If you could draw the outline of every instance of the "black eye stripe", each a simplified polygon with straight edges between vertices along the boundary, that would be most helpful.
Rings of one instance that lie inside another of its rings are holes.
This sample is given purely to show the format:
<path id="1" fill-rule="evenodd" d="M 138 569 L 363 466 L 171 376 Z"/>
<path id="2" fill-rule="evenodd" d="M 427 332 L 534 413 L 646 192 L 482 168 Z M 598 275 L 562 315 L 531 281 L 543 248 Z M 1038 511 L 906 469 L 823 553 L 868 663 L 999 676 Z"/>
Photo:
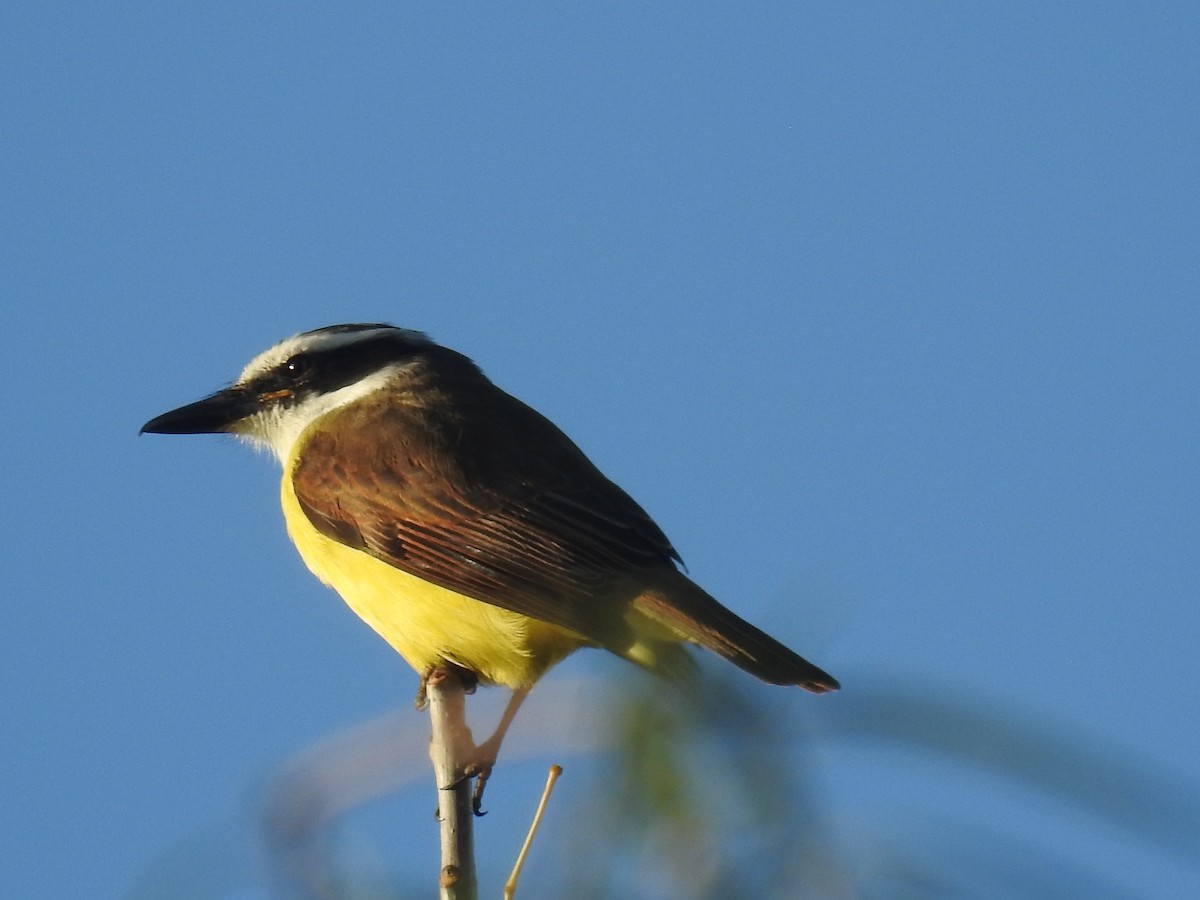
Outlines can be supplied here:
<path id="1" fill-rule="evenodd" d="M 301 351 L 288 358 L 258 379 L 255 388 L 263 394 L 286 390 L 288 394 L 280 396 L 279 401 L 290 404 L 316 394 L 329 393 L 352 384 L 391 363 L 401 362 L 428 350 L 429 345 L 402 338 L 395 334 L 385 334 L 377 337 L 330 349 Z"/>

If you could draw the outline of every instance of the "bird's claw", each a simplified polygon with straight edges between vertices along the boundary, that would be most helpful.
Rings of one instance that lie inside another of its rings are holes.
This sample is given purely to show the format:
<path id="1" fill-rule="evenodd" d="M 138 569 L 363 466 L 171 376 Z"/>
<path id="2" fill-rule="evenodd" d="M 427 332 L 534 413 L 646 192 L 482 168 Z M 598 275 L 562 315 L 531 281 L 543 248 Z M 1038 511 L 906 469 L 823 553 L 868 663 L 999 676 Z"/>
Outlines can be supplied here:
<path id="1" fill-rule="evenodd" d="M 476 782 L 472 794 L 472 811 L 475 817 L 480 817 L 487 814 L 481 807 L 484 789 L 492 771 L 492 766 L 488 766 L 479 773 L 476 778 Z"/>
<path id="2" fill-rule="evenodd" d="M 482 798 L 487 783 L 492 773 L 495 761 L 479 759 L 468 763 L 457 777 L 449 784 L 441 787 L 442 790 L 452 790 L 460 786 L 466 781 L 475 778 L 475 784 L 472 790 L 472 811 L 476 817 L 486 815 L 486 811 L 482 809 Z"/>

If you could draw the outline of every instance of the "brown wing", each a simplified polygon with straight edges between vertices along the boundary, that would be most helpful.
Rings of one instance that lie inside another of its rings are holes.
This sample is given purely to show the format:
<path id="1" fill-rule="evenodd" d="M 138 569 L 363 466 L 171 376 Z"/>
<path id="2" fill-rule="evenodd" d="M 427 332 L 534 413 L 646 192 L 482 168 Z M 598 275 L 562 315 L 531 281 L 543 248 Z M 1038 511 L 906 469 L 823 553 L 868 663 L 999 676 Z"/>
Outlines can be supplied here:
<path id="1" fill-rule="evenodd" d="M 411 574 L 476 599 L 567 628 L 607 646 L 622 644 L 620 611 L 597 608 L 597 591 L 615 576 L 639 569 L 672 567 L 678 556 L 663 533 L 638 504 L 594 467 L 584 455 L 552 422 L 485 381 L 486 393 L 443 397 L 429 406 L 362 405 L 334 412 L 305 446 L 293 474 L 299 504 L 317 529 Z"/>

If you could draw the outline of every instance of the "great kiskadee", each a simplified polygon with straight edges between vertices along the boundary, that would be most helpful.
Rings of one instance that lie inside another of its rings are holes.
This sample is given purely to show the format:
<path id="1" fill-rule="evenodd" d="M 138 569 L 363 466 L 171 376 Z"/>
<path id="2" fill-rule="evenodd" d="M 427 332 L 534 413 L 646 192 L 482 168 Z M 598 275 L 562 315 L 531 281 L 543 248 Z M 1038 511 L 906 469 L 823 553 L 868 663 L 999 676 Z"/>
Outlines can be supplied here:
<path id="1" fill-rule="evenodd" d="M 581 646 L 603 647 L 646 668 L 666 673 L 687 668 L 686 642 L 705 646 L 764 681 L 822 693 L 839 687 L 835 679 L 724 607 L 679 570 L 680 558 L 664 534 L 638 504 L 598 470 L 567 436 L 546 418 L 494 385 L 471 360 L 417 332 L 381 324 L 348 324 L 317 329 L 286 339 L 254 358 L 229 388 L 150 420 L 143 433 L 232 433 L 271 450 L 283 465 L 282 504 L 287 530 L 306 565 L 422 675 L 445 665 L 459 667 L 484 683 L 508 686 L 519 699 L 550 667 Z"/>

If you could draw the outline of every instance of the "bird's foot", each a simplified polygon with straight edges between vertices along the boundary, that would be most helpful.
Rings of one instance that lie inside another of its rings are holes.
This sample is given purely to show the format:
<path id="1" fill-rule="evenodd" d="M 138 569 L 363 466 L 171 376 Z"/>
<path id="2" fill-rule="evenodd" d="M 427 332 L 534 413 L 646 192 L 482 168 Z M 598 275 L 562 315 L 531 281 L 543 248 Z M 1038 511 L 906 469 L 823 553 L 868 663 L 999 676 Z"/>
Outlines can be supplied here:
<path id="1" fill-rule="evenodd" d="M 425 710 L 428 705 L 428 690 L 431 685 L 436 686 L 449 677 L 456 677 L 462 685 L 465 694 L 473 694 L 478 687 L 479 679 L 477 674 L 467 669 L 448 662 L 444 662 L 438 665 L 429 666 L 421 675 L 417 693 L 414 699 L 414 706 L 419 711 Z"/>
<path id="2" fill-rule="evenodd" d="M 504 738 L 511 715 L 507 715 L 494 734 L 481 744 L 471 747 L 467 753 L 456 758 L 466 761 L 461 768 L 462 773 L 455 782 L 455 786 L 470 778 L 476 779 L 472 794 L 472 808 L 475 815 L 480 817 L 486 813 L 482 809 L 483 793 L 497 761 L 501 745 Z M 519 706 L 520 698 L 510 705 L 511 712 L 515 713 L 515 706 Z"/>
<path id="3" fill-rule="evenodd" d="M 495 765 L 504 736 L 528 692 L 528 688 L 515 689 L 493 734 L 486 741 L 477 745 L 466 722 L 463 694 L 473 692 L 479 682 L 476 673 L 448 664 L 430 669 L 422 676 L 422 689 L 418 696 L 418 703 L 427 699 L 428 690 L 452 679 L 463 686 L 463 693 L 456 693 L 457 703 L 443 709 L 442 715 L 438 715 L 437 702 L 442 693 L 434 693 L 434 740 L 431 746 L 440 789 L 449 790 L 459 786 L 468 779 L 476 778 L 472 793 L 472 809 L 476 816 L 483 815 L 482 798 L 486 785 Z"/>
<path id="4" fill-rule="evenodd" d="M 428 706 L 428 689 L 430 681 L 437 667 L 429 666 L 421 675 L 417 692 L 414 701 L 415 708 L 419 711 L 425 710 Z"/>
<path id="5" fill-rule="evenodd" d="M 475 816 L 482 816 L 487 813 L 482 808 L 482 800 L 484 791 L 495 765 L 495 758 L 487 759 L 480 757 L 467 763 L 455 772 L 455 776 L 449 784 L 442 787 L 442 791 L 456 788 L 471 779 L 476 779 L 472 792 L 472 810 Z"/>

